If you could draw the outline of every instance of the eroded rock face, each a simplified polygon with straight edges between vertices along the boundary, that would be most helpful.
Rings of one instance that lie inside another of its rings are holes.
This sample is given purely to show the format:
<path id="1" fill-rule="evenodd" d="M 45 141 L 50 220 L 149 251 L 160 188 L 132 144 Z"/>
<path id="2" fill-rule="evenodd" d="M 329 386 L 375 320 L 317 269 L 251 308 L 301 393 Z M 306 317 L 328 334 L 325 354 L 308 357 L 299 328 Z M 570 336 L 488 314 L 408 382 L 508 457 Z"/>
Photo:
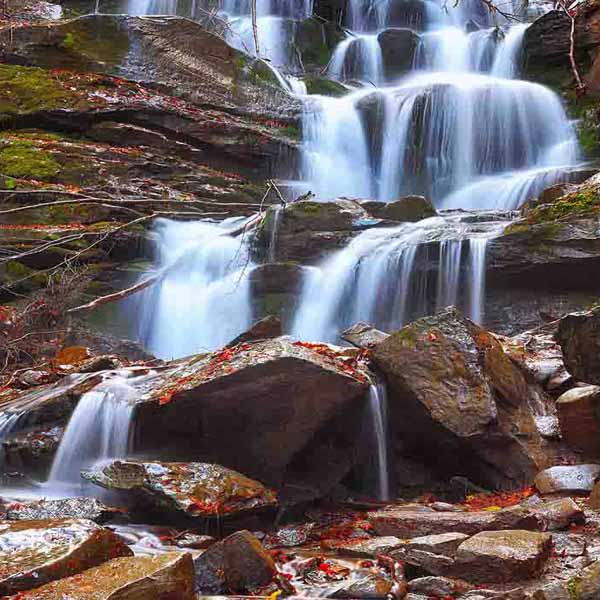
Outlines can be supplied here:
<path id="1" fill-rule="evenodd" d="M 239 531 L 219 542 L 214 544 L 195 561 L 196 581 L 197 588 L 201 593 L 209 595 L 239 593 L 255 593 L 272 581 L 276 574 L 275 564 L 270 556 L 255 537 L 249 531 Z"/>
<path id="2" fill-rule="evenodd" d="M 462 475 L 493 485 L 504 485 L 510 481 L 532 480 L 540 465 L 547 465 L 549 460 L 528 403 L 529 389 L 523 374 L 510 359 L 494 336 L 467 320 L 454 309 L 447 309 L 435 315 L 417 320 L 374 347 L 372 354 L 375 364 L 386 376 L 390 385 L 390 408 L 394 424 L 410 454 L 430 460 L 447 474 Z"/>
<path id="3" fill-rule="evenodd" d="M 600 386 L 593 385 L 589 386 L 572 388 L 559 397 L 556 404 L 561 433 L 566 442 L 573 447 L 582 450 L 588 456 L 600 456 Z"/>
<path id="4" fill-rule="evenodd" d="M 594 464 L 580 464 L 582 465 L 562 466 L 556 466 L 546 469 L 538 474 L 535 479 L 535 485 L 539 492 L 543 494 L 547 494 L 563 492 L 577 492 L 581 493 L 590 492 L 593 488 L 596 481 L 600 476 L 600 465 Z"/>
<path id="5" fill-rule="evenodd" d="M 489 531 L 480 533 L 463 542 L 458 549 L 455 569 L 466 577 L 469 581 L 478 582 L 498 582 L 515 581 L 534 578 L 540 574 L 549 556 L 552 545 L 552 536 L 546 533 L 517 530 L 510 531 Z"/>
<path id="6" fill-rule="evenodd" d="M 198 460 L 225 465 L 275 487 L 293 477 L 293 460 L 298 461 L 298 473 L 310 480 L 310 473 L 319 473 L 318 481 L 325 481 L 328 475 L 319 471 L 323 464 L 311 461 L 301 464 L 302 456 L 309 456 L 314 444 L 320 444 L 318 434 L 328 428 L 329 434 L 322 437 L 330 449 L 338 448 L 340 454 L 350 459 L 356 441 L 354 412 L 362 407 L 368 383 L 365 374 L 350 366 L 352 358 L 323 348 L 322 353 L 304 344 L 282 339 L 246 344 L 211 355 L 200 355 L 167 373 L 158 385 L 144 394 L 135 408 L 134 448 L 179 460 Z"/>
<path id="7" fill-rule="evenodd" d="M 560 321 L 557 333 L 557 338 L 562 349 L 566 368 L 575 378 L 583 382 L 594 384 L 600 383 L 600 308 L 596 308 L 588 312 L 574 313 L 566 316 Z"/>
<path id="8" fill-rule="evenodd" d="M 231 515 L 276 505 L 276 494 L 262 485 L 234 471 L 213 464 L 197 463 L 171 463 L 122 461 L 116 460 L 93 471 L 83 473 L 84 478 L 96 484 L 111 490 L 140 490 L 148 494 L 157 506 L 168 512 L 195 517 L 211 517 Z"/>
<path id="9" fill-rule="evenodd" d="M 49 583 L 35 590 L 18 596 L 18 598 L 37 600 L 63 600 L 67 598 L 74 600 L 155 600 L 168 598 L 174 600 L 194 600 L 194 571 L 191 555 L 179 552 L 150 556 L 140 556 L 115 559 L 77 575 Z"/>
<path id="10" fill-rule="evenodd" d="M 111 531 L 100 527 L 91 521 L 83 519 L 59 519 L 55 520 L 8 522 L 0 524 L 0 595 L 8 595 L 40 586 L 48 582 L 75 574 L 100 564 L 112 558 L 132 555 L 131 551 L 118 536 Z"/>

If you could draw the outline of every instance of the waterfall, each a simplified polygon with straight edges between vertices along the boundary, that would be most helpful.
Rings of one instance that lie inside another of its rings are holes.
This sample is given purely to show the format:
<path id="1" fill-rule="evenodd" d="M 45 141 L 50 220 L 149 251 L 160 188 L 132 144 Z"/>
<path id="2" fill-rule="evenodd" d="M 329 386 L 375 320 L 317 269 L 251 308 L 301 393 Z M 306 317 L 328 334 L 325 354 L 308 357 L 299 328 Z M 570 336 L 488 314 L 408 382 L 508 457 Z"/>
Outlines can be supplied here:
<path id="1" fill-rule="evenodd" d="M 348 80 L 355 80 L 374 85 L 382 84 L 384 80 L 382 51 L 376 34 L 368 35 L 354 35 L 339 44 L 335 50 L 328 68 L 328 72 L 331 78 L 341 81 Z"/>
<path id="2" fill-rule="evenodd" d="M 484 316 L 485 274 L 485 266 L 486 250 L 488 239 L 484 238 L 474 238 L 469 240 L 470 265 L 469 306 L 469 316 L 474 323 L 482 324 Z"/>
<path id="3" fill-rule="evenodd" d="M 205 222 L 183 222 L 161 219 L 156 222 L 155 231 L 157 250 L 156 271 L 165 274 L 158 283 L 131 299 L 138 327 L 138 336 L 152 353 L 162 358 L 171 358 L 219 348 L 248 328 L 252 321 L 249 274 L 254 266 L 250 258 L 248 234 L 234 238 L 228 233 L 243 226 L 245 219 L 236 218 L 217 223 Z"/>
<path id="4" fill-rule="evenodd" d="M 272 219 L 270 227 L 269 243 L 267 253 L 267 258 L 268 262 L 276 262 L 276 256 L 278 231 L 284 207 L 279 205 L 272 209 Z"/>
<path id="5" fill-rule="evenodd" d="M 390 499 L 390 480 L 388 452 L 387 409 L 387 388 L 384 382 L 378 382 L 371 385 L 369 389 L 369 409 L 373 430 L 377 462 L 377 483 L 378 499 L 386 501 Z"/>
<path id="6" fill-rule="evenodd" d="M 518 24 L 512 26 L 505 35 L 495 57 L 491 72 L 493 76 L 508 78 L 515 78 L 519 73 L 519 65 L 522 48 L 523 37 L 527 28 L 527 24 Z"/>
<path id="7" fill-rule="evenodd" d="M 440 254 L 438 272 L 437 293 L 436 306 L 438 310 L 448 306 L 456 305 L 459 297 L 459 289 L 462 246 L 463 244 L 461 239 L 455 240 L 443 240 L 440 244 Z"/>
<path id="8" fill-rule="evenodd" d="M 156 375 L 145 375 L 132 378 L 128 371 L 109 373 L 102 382 L 81 397 L 70 419 L 54 458 L 47 485 L 51 490 L 65 484 L 78 485 L 81 481 L 80 474 L 82 470 L 109 459 L 126 457 L 128 450 L 130 428 L 135 400 L 139 395 L 134 385 Z"/>

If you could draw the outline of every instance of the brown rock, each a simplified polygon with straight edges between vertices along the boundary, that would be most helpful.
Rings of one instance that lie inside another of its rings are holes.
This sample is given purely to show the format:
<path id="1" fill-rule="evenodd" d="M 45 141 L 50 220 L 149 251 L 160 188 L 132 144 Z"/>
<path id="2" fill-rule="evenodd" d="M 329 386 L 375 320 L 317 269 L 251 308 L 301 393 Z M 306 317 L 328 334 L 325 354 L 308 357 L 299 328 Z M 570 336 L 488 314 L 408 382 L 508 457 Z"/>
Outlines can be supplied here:
<path id="1" fill-rule="evenodd" d="M 47 584 L 33 591 L 22 594 L 15 598 L 26 600 L 107 600 L 195 600 L 193 562 L 190 554 L 178 552 L 149 556 L 140 556 L 124 558 L 118 558 L 74 576 Z"/>
<path id="2" fill-rule="evenodd" d="M 276 573 L 275 563 L 257 539 L 249 531 L 240 531 L 231 535 L 220 542 L 214 544 L 195 561 L 196 581 L 197 588 L 200 593 L 212 595 L 219 594 L 254 593 L 272 581 Z"/>
<path id="3" fill-rule="evenodd" d="M 600 482 L 597 482 L 594 486 L 589 499 L 589 507 L 596 510 L 600 509 Z"/>
<path id="4" fill-rule="evenodd" d="M 163 454 L 176 456 L 181 460 L 197 460 L 224 465 L 278 488 L 284 477 L 293 477 L 290 462 L 311 451 L 311 443 L 325 427 L 343 421 L 335 436 L 328 439 L 329 446 L 336 448 L 348 459 L 357 437 L 351 432 L 356 425 L 354 412 L 360 410 L 368 386 L 366 375 L 357 370 L 348 370 L 347 357 L 333 350 L 325 354 L 286 339 L 279 338 L 250 344 L 229 354 L 200 355 L 166 373 L 156 387 L 141 398 L 135 409 L 135 448 L 141 452 L 155 452 L 158 447 Z M 323 466 L 317 461 L 302 464 L 302 475 L 307 477 Z"/>
<path id="5" fill-rule="evenodd" d="M 459 596 L 471 590 L 473 586 L 466 582 L 458 579 L 453 579 L 445 577 L 423 577 L 411 580 L 408 584 L 408 590 L 414 594 L 421 594 L 429 598 L 433 596 L 439 598 L 444 598 L 450 596 Z"/>
<path id="6" fill-rule="evenodd" d="M 282 323 L 280 317 L 273 315 L 269 315 L 253 324 L 251 328 L 237 337 L 228 344 L 229 347 L 233 347 L 238 344 L 264 340 L 279 337 L 283 334 Z"/>
<path id="7" fill-rule="evenodd" d="M 567 528 L 570 524 L 581 524 L 585 523 L 585 514 L 572 498 L 563 498 L 558 500 L 547 503 L 534 507 L 533 510 L 544 522 L 547 530 L 559 530 Z"/>
<path id="8" fill-rule="evenodd" d="M 368 518 L 377 534 L 383 536 L 394 536 L 404 539 L 450 533 L 457 533 L 471 535 L 482 531 L 512 529 L 524 529 L 539 530 L 543 528 L 543 523 L 539 517 L 526 509 L 506 509 L 495 512 L 443 512 L 433 511 L 429 512 L 411 511 L 390 509 L 370 512 Z"/>
<path id="9" fill-rule="evenodd" d="M 75 497 L 62 499 L 43 499 L 34 501 L 10 503 L 6 507 L 6 519 L 13 521 L 27 521 L 57 519 L 88 519 L 100 524 L 114 516 L 117 511 L 107 506 L 95 498 Z"/>
<path id="10" fill-rule="evenodd" d="M 261 484 L 236 472 L 217 465 L 202 463 L 191 463 L 143 462 L 115 460 L 93 471 L 81 473 L 84 478 L 107 489 L 128 491 L 140 490 L 148 494 L 158 507 L 168 512 L 204 518 L 231 515 L 276 505 L 276 494 Z"/>
<path id="11" fill-rule="evenodd" d="M 431 317 L 421 318 L 405 327 L 374 347 L 372 354 L 375 364 L 387 377 L 390 394 L 390 412 L 408 455 L 417 456 L 447 473 L 463 475 L 489 486 L 500 486 L 532 480 L 537 471 L 551 462 L 528 403 L 529 389 L 523 374 L 510 359 L 494 336 L 466 319 L 456 309 L 448 308 Z"/>
<path id="12" fill-rule="evenodd" d="M 357 347 L 366 349 L 371 348 L 387 339 L 390 335 L 383 332 L 366 323 L 360 322 L 354 325 L 343 332 L 340 337 Z"/>
<path id="13" fill-rule="evenodd" d="M 556 404 L 561 432 L 563 437 L 568 444 L 583 451 L 588 455 L 600 455 L 600 386 L 591 385 L 589 386 L 572 388 L 559 397 Z"/>
<path id="14" fill-rule="evenodd" d="M 562 349 L 566 368 L 577 380 L 592 384 L 600 384 L 600 308 L 596 308 L 586 312 L 580 312 L 569 314 L 561 319 L 557 330 L 556 337 Z"/>
<path id="15" fill-rule="evenodd" d="M 403 540 L 393 536 L 386 536 L 382 537 L 375 537 L 364 540 L 352 541 L 336 541 L 330 542 L 326 541 L 321 545 L 329 550 L 333 550 L 340 555 L 355 556 L 367 558 L 373 558 L 382 553 L 386 553 L 399 547 L 404 545 Z"/>
<path id="16" fill-rule="evenodd" d="M 591 492 L 596 481 L 600 475 L 600 465 L 594 464 L 581 464 L 583 465 L 559 466 L 551 467 L 539 473 L 535 479 L 535 485 L 539 492 L 543 494 L 548 494 L 562 492 L 578 492 L 580 493 Z"/>
<path id="17" fill-rule="evenodd" d="M 579 577 L 574 582 L 574 587 L 577 592 L 577 600 L 600 600 L 600 560 L 594 561 L 594 563 L 582 570 Z"/>
<path id="18" fill-rule="evenodd" d="M 456 571 L 470 581 L 479 582 L 503 582 L 533 578 L 539 575 L 549 555 L 552 545 L 552 538 L 550 534 L 518 530 L 488 531 L 477 534 L 461 544 L 457 552 Z"/>
<path id="19" fill-rule="evenodd" d="M 51 581 L 75 574 L 100 564 L 115 557 L 132 555 L 131 551 L 116 534 L 85 519 L 60 519 L 51 520 L 6 522 L 0 524 L 0 546 L 3 550 L 0 554 L 0 595 L 8 595 L 40 586 Z"/>

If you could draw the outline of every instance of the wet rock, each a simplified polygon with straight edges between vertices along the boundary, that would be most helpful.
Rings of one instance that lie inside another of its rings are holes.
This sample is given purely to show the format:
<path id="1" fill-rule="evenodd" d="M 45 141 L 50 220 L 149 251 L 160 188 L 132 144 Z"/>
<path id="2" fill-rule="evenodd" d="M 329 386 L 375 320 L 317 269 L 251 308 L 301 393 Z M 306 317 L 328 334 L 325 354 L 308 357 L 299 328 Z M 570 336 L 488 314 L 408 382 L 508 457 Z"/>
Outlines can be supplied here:
<path id="1" fill-rule="evenodd" d="M 315 349 L 284 338 L 238 346 L 236 350 L 195 357 L 166 373 L 163 378 L 135 407 L 135 448 L 143 451 L 175 456 L 180 460 L 201 460 L 228 466 L 275 487 L 280 487 L 284 476 L 290 483 L 297 473 L 304 485 L 325 483 L 333 487 L 346 472 L 335 473 L 333 454 L 329 465 L 312 459 L 301 462 L 322 442 L 340 458 L 346 461 L 352 458 L 350 450 L 357 443 L 355 413 L 362 408 L 368 384 L 365 373 L 351 366 L 352 358 L 325 347 Z"/>
<path id="2" fill-rule="evenodd" d="M 409 221 L 410 222 L 417 221 L 437 215 L 437 212 L 433 206 L 431 201 L 422 196 L 406 196 L 394 201 L 387 203 L 383 212 L 383 218 L 403 222 Z"/>
<path id="3" fill-rule="evenodd" d="M 394 79 L 404 74 L 410 70 L 413 64 L 415 53 L 419 44 L 419 37 L 412 29 L 397 28 L 385 30 L 378 35 L 379 44 L 381 48 L 384 71 L 387 79 Z"/>
<path id="4" fill-rule="evenodd" d="M 43 476 L 51 465 L 52 459 L 61 441 L 64 431 L 64 426 L 50 426 L 34 427 L 11 436 L 4 440 L 2 444 L 5 454 L 6 466 Z"/>
<path id="5" fill-rule="evenodd" d="M 472 585 L 459 579 L 455 579 L 444 577 L 431 577 L 423 577 L 411 580 L 408 584 L 409 591 L 414 594 L 421 594 L 427 597 L 432 597 L 444 598 L 452 595 L 452 597 L 464 594 L 472 589 Z"/>
<path id="6" fill-rule="evenodd" d="M 510 531 L 488 531 L 477 534 L 461 544 L 457 552 L 456 570 L 472 582 L 503 582 L 534 578 L 540 574 L 549 556 L 552 545 L 552 538 L 550 534 L 518 530 Z"/>
<path id="7" fill-rule="evenodd" d="M 186 532 L 176 538 L 175 541 L 177 547 L 198 550 L 203 550 L 208 548 L 217 541 L 212 536 L 195 534 L 190 532 Z"/>
<path id="8" fill-rule="evenodd" d="M 196 573 L 196 585 L 199 593 L 212 595 L 219 594 L 254 593 L 271 582 L 276 574 L 275 564 L 270 556 L 255 537 L 249 531 L 239 531 L 213 545 L 196 560 L 194 565 Z"/>
<path id="9" fill-rule="evenodd" d="M 380 574 L 367 569 L 357 569 L 352 573 L 352 577 L 341 585 L 331 596 L 335 598 L 362 599 L 380 599 L 389 598 L 394 584 L 389 578 L 384 577 Z"/>
<path id="10" fill-rule="evenodd" d="M 600 386 L 591 385 L 582 387 L 575 387 L 561 395 L 557 400 L 556 405 L 562 438 L 571 446 L 584 452 L 586 456 L 600 456 L 600 415 L 597 410 L 600 405 Z"/>
<path id="11" fill-rule="evenodd" d="M 258 482 L 252 480 L 236 472 L 217 465 L 202 463 L 174 463 L 122 461 L 116 460 L 101 466 L 96 470 L 82 473 L 83 478 L 108 489 L 125 491 L 138 490 L 144 492 L 150 500 L 166 512 L 204 518 L 231 515 L 273 506 L 277 503 L 275 493 Z"/>
<path id="12" fill-rule="evenodd" d="M 597 479 L 600 477 L 600 465 L 592 464 L 581 464 L 583 465 L 560 466 L 551 467 L 539 473 L 535 479 L 535 485 L 539 492 L 543 494 L 549 494 L 562 492 L 571 493 L 571 492 L 580 493 L 591 492 Z"/>
<path id="13" fill-rule="evenodd" d="M 242 343 L 258 341 L 280 337 L 283 333 L 282 324 L 281 320 L 278 316 L 270 315 L 253 324 L 249 330 L 237 337 L 228 344 L 228 346 L 232 347 Z"/>
<path id="14" fill-rule="evenodd" d="M 368 513 L 368 519 L 377 534 L 383 536 L 395 536 L 403 539 L 426 536 L 437 536 L 441 534 L 463 534 L 472 535 L 481 531 L 511 529 L 524 529 L 539 530 L 543 528 L 543 524 L 540 518 L 527 509 L 519 508 L 513 508 L 492 512 L 483 511 L 479 512 L 450 512 L 402 510 L 391 508 Z M 459 539 L 454 537 L 448 539 L 453 540 Z"/>
<path id="15" fill-rule="evenodd" d="M 291 547 L 298 546 L 307 542 L 310 538 L 312 532 L 315 527 L 315 523 L 310 522 L 297 525 L 291 525 L 280 528 L 274 533 L 267 536 L 263 541 L 264 546 L 268 548 L 281 547 Z"/>
<path id="16" fill-rule="evenodd" d="M 343 332 L 340 337 L 357 347 L 362 348 L 370 348 L 382 342 L 389 337 L 389 334 L 383 332 L 366 323 L 360 322 L 354 325 Z"/>
<path id="17" fill-rule="evenodd" d="M 378 554 L 387 553 L 405 544 L 402 539 L 392 536 L 385 536 L 383 537 L 375 537 L 364 540 L 325 542 L 324 547 L 335 551 L 341 555 L 354 556 L 368 558 L 375 558 Z"/>
<path id="18" fill-rule="evenodd" d="M 100 564 L 112 558 L 132 555 L 131 551 L 116 534 L 100 527 L 91 521 L 83 519 L 59 519 L 55 520 L 8 522 L 0 524 L 0 562 L 2 566 L 0 577 L 0 595 L 8 595 L 40 586 L 48 582 L 75 574 Z"/>
<path id="19" fill-rule="evenodd" d="M 551 531 L 565 529 L 572 524 L 581 524 L 585 523 L 585 514 L 572 498 L 563 498 L 558 500 L 545 503 L 533 509 L 536 514 L 543 520 L 546 525 L 546 529 Z"/>
<path id="20" fill-rule="evenodd" d="M 155 599 L 194 600 L 194 575 L 192 558 L 188 553 L 177 552 L 148 556 L 140 556 L 115 559 L 77 575 L 49 583 L 35 590 L 19 595 L 18 599 L 45 600 L 91 600 L 148 600 Z"/>
<path id="21" fill-rule="evenodd" d="M 570 314 L 561 319 L 556 336 L 563 353 L 566 368 L 575 378 L 586 383 L 600 384 L 600 308 L 596 308 L 590 311 Z"/>
<path id="22" fill-rule="evenodd" d="M 468 477 L 492 487 L 531 480 L 541 466 L 546 466 L 550 461 L 528 404 L 529 388 L 523 374 L 507 355 L 495 337 L 466 319 L 455 309 L 449 308 L 431 317 L 421 318 L 393 334 L 373 349 L 372 354 L 376 366 L 387 376 L 390 392 L 390 414 L 409 455 L 417 456 L 444 472 Z"/>
<path id="23" fill-rule="evenodd" d="M 446 556 L 453 557 L 461 543 L 467 539 L 468 535 L 460 533 L 452 532 L 413 538 L 407 543 L 406 547 L 410 549 L 422 550 L 436 554 L 440 554 Z"/>
<path id="24" fill-rule="evenodd" d="M 63 499 L 46 499 L 24 502 L 12 502 L 5 507 L 7 520 L 16 521 L 67 519 L 87 519 L 101 524 L 114 516 L 117 511 L 107 506 L 95 498 L 76 497 Z"/>

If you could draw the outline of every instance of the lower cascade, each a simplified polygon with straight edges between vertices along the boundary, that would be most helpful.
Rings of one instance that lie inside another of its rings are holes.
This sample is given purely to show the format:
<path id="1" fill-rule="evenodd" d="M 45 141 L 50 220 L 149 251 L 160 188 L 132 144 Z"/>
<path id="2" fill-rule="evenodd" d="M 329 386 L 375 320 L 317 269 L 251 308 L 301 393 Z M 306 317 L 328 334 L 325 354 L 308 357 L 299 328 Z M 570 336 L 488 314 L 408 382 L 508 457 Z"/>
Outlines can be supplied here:
<path id="1" fill-rule="evenodd" d="M 280 598 L 600 600 L 600 440 L 600 305 L 600 108 L 600 0 L 555 3 L 479 0 L 64 0 L 58 5 L 39 0 L 0 1 L 0 479 L 0 597 L 24 600 Z"/>

